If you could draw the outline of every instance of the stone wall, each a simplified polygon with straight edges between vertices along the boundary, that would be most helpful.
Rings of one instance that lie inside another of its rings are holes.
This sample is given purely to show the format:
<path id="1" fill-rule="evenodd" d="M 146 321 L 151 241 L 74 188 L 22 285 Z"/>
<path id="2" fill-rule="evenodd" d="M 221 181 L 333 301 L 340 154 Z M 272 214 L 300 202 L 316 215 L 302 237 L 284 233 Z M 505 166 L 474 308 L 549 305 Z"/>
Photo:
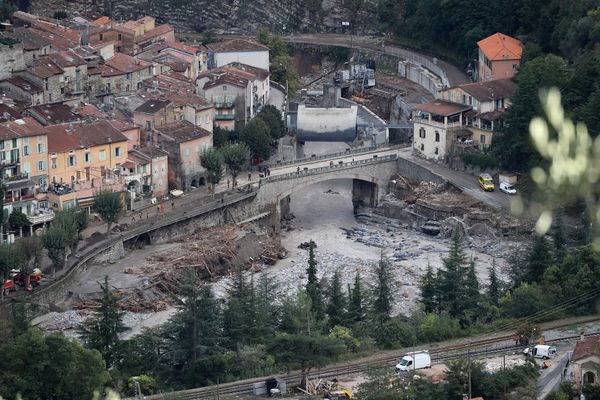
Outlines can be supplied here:
<path id="1" fill-rule="evenodd" d="M 416 164 L 409 160 L 401 158 L 398 158 L 397 161 L 398 173 L 412 180 L 419 181 L 423 181 L 437 183 L 442 183 L 446 180 L 422 166 Z"/>
<path id="2" fill-rule="evenodd" d="M 79 0 L 75 1 L 65 0 L 32 0 L 30 12 L 51 17 L 55 10 L 66 10 L 73 15 L 82 14 L 91 10 L 113 15 L 114 20 L 136 19 L 144 15 L 150 15 L 157 18 L 157 23 L 170 23 L 179 31 L 212 31 L 216 33 L 232 33 L 236 34 L 255 33 L 259 27 L 265 27 L 274 32 L 281 33 L 319 31 L 340 31 L 342 22 L 356 19 L 354 32 L 364 32 L 376 16 L 376 0 L 367 0 L 364 10 L 358 18 L 344 6 L 345 0 L 322 0 L 322 11 L 312 12 L 307 8 L 305 2 L 293 0 L 226 0 L 222 1 L 206 0 L 172 0 L 168 1 L 152 0 Z"/>

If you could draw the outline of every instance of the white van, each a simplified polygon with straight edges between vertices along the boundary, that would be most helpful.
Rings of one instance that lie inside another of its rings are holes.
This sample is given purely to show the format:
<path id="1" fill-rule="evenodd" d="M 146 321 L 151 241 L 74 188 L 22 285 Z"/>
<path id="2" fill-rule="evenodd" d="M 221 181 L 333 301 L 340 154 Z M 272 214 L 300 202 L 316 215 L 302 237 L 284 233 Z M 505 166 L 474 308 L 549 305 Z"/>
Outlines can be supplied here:
<path id="1" fill-rule="evenodd" d="M 553 358 L 556 354 L 557 351 L 555 346 L 543 345 L 536 345 L 533 349 L 531 355 L 536 358 L 540 358 L 545 359 Z M 528 355 L 531 350 L 529 347 L 524 350 L 524 354 Z"/>
<path id="2" fill-rule="evenodd" d="M 427 368 L 431 368 L 431 359 L 428 351 L 419 351 L 415 352 L 409 353 L 402 357 L 399 362 L 395 367 L 397 372 L 413 370 Z"/>

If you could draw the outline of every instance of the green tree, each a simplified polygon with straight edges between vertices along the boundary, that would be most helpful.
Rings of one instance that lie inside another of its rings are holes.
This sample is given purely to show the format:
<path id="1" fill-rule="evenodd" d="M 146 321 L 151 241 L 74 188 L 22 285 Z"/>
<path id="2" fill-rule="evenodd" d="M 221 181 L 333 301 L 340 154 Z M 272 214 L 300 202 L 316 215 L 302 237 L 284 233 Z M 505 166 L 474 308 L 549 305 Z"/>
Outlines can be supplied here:
<path id="1" fill-rule="evenodd" d="M 78 244 L 81 239 L 81 231 L 86 228 L 80 225 L 80 223 L 87 226 L 87 222 L 81 221 L 79 219 L 79 214 L 83 214 L 85 212 L 72 209 L 67 210 L 63 210 L 57 213 L 52 223 L 52 225 L 65 232 L 67 239 L 67 247 L 71 248 L 71 253 L 75 253 Z"/>
<path id="2" fill-rule="evenodd" d="M 420 283 L 421 297 L 420 301 L 423 306 L 425 312 L 428 313 L 437 312 L 437 305 L 436 296 L 437 292 L 436 285 L 436 279 L 431 266 L 428 262 L 427 270 Z"/>
<path id="3" fill-rule="evenodd" d="M 322 289 L 319 281 L 317 277 L 317 262 L 315 256 L 315 250 L 316 245 L 311 239 L 309 246 L 309 253 L 308 266 L 306 271 L 307 277 L 307 283 L 305 289 L 307 294 L 311 301 L 311 309 L 320 320 L 325 316 L 325 307 L 323 301 Z"/>
<path id="4" fill-rule="evenodd" d="M 284 136 L 286 132 L 284 122 L 282 118 L 282 113 L 274 106 L 269 104 L 265 105 L 257 115 L 257 117 L 263 120 L 268 127 L 270 131 L 270 136 L 272 140 L 276 140 Z"/>
<path id="5" fill-rule="evenodd" d="M 440 274 L 440 280 L 439 287 L 442 309 L 448 312 L 452 318 L 462 318 L 465 311 L 463 307 L 466 300 L 465 296 L 466 270 L 465 266 L 466 262 L 466 258 L 461 243 L 461 238 L 457 229 L 453 235 L 449 256 L 443 259 L 443 268 Z"/>
<path id="6" fill-rule="evenodd" d="M 348 321 L 355 323 L 361 322 L 365 320 L 365 307 L 362 290 L 362 285 L 359 271 L 357 271 L 354 282 L 354 285 L 352 289 L 349 288 Z"/>
<path id="7" fill-rule="evenodd" d="M 250 148 L 244 143 L 233 143 L 223 147 L 222 149 L 223 159 L 232 178 L 233 187 L 237 185 L 237 178 L 243 169 L 246 165 L 247 167 L 250 156 Z"/>
<path id="8" fill-rule="evenodd" d="M 261 118 L 254 118 L 246 124 L 240 137 L 241 141 L 247 144 L 253 156 L 257 156 L 264 160 L 269 160 L 271 153 L 271 142 L 272 142 L 269 128 Z"/>
<path id="9" fill-rule="evenodd" d="M 497 275 L 496 270 L 495 259 L 489 269 L 489 285 L 488 283 L 487 293 L 490 304 L 497 306 L 501 293 L 500 282 Z"/>
<path id="10" fill-rule="evenodd" d="M 118 307 L 118 301 L 112 292 L 109 285 L 108 277 L 105 277 L 104 284 L 100 284 L 102 295 L 101 304 L 99 308 L 95 310 L 95 314 L 93 318 L 85 323 L 81 328 L 79 332 L 83 341 L 87 347 L 98 350 L 107 362 L 108 366 L 112 366 L 117 362 L 120 349 L 121 341 L 119 335 L 128 330 L 123 321 L 123 314 Z"/>
<path id="11" fill-rule="evenodd" d="M 368 400 L 395 400 L 403 398 L 402 395 L 402 386 L 399 381 L 394 375 L 394 370 L 388 366 L 390 365 L 378 365 L 372 367 L 367 370 L 367 376 L 365 381 L 359 385 L 356 395 L 357 398 Z"/>
<path id="12" fill-rule="evenodd" d="M 522 283 L 519 287 L 506 294 L 501 298 L 499 303 L 502 311 L 507 317 L 518 318 L 532 315 L 550 306 L 551 305 L 551 301 L 541 288 L 535 284 Z"/>
<path id="13" fill-rule="evenodd" d="M 414 346 L 416 342 L 416 331 L 409 322 L 399 317 L 393 317 L 375 329 L 374 337 L 379 348 L 388 349 L 392 349 L 396 348 Z"/>
<path id="14" fill-rule="evenodd" d="M 112 224 L 118 222 L 118 219 L 122 211 L 122 202 L 120 193 L 102 189 L 96 193 L 93 198 L 93 208 L 100 216 L 107 225 L 107 238 L 109 234 Z"/>
<path id="15" fill-rule="evenodd" d="M 8 279 L 10 271 L 13 269 L 17 269 L 22 263 L 23 256 L 20 252 L 20 246 L 10 246 L 0 245 L 0 273 L 2 277 L 2 285 L 4 288 L 4 283 Z M 3 288 L 0 292 L 0 299 L 4 299 L 5 291 Z"/>
<path id="16" fill-rule="evenodd" d="M 237 268 L 235 277 L 227 292 L 228 296 L 227 303 L 223 313 L 224 329 L 224 336 L 228 339 L 230 349 L 236 349 L 240 346 L 256 343 L 260 338 L 256 337 L 257 319 L 257 300 L 253 277 L 249 283 L 243 273 L 242 268 Z"/>
<path id="17" fill-rule="evenodd" d="M 342 289 L 342 285 L 339 271 L 335 270 L 329 290 L 329 300 L 327 305 L 326 312 L 328 317 L 329 327 L 332 328 L 335 326 L 347 326 L 347 312 L 346 314 L 347 301 L 346 297 Z"/>
<path id="18" fill-rule="evenodd" d="M 165 329 L 168 354 L 166 360 L 177 369 L 170 368 L 173 375 L 172 379 L 176 382 L 192 385 L 203 382 L 203 377 L 198 375 L 200 370 L 206 370 L 207 366 L 212 363 L 216 374 L 224 361 L 217 358 L 222 351 L 223 347 L 222 313 L 219 304 L 215 298 L 210 286 L 206 285 L 199 286 L 200 282 L 195 270 L 188 270 L 185 281 L 182 285 L 181 295 L 184 300 L 177 304 L 178 313 L 173 316 Z"/>
<path id="19" fill-rule="evenodd" d="M 537 236 L 534 243 L 528 258 L 526 272 L 526 280 L 530 283 L 541 281 L 545 271 L 552 263 L 552 259 L 550 246 L 545 236 Z"/>
<path id="20" fill-rule="evenodd" d="M 479 282 L 476 273 L 475 261 L 471 258 L 465 277 L 465 285 L 463 305 L 463 312 L 467 321 L 472 323 L 476 320 L 480 313 L 480 293 Z"/>
<path id="21" fill-rule="evenodd" d="M 48 256 L 52 262 L 53 270 L 54 275 L 58 269 L 62 269 L 66 262 L 66 250 L 69 245 L 71 238 L 67 232 L 57 225 L 51 225 L 42 236 L 42 242 L 47 251 Z"/>
<path id="22" fill-rule="evenodd" d="M 393 282 L 391 273 L 389 260 L 382 254 L 375 270 L 375 279 L 376 279 L 373 296 L 373 318 L 377 324 L 382 324 L 390 319 L 392 310 L 393 291 L 392 286 Z"/>
<path id="23" fill-rule="evenodd" d="M 28 287 L 30 283 L 30 276 L 34 268 L 40 266 L 42 258 L 42 253 L 43 247 L 40 238 L 34 236 L 20 239 L 14 246 L 16 246 L 16 251 L 19 255 L 19 261 L 18 267 L 26 276 L 25 283 L 25 287 Z"/>
<path id="24" fill-rule="evenodd" d="M 212 148 L 204 149 L 200 156 L 201 165 L 206 169 L 207 175 L 207 180 L 210 186 L 210 188 L 214 190 L 214 186 L 220 182 L 223 176 L 223 157 L 220 151 L 213 147 Z"/>
<path id="25" fill-rule="evenodd" d="M 277 361 L 282 364 L 286 365 L 288 369 L 296 367 L 301 369 L 301 380 L 300 387 L 306 388 L 306 378 L 311 369 L 315 367 L 321 367 L 334 360 L 344 351 L 344 345 L 338 338 L 316 334 L 309 335 L 297 334 L 279 333 L 274 339 L 270 349 L 271 354 L 274 354 Z"/>
<path id="26" fill-rule="evenodd" d="M 19 210 L 13 208 L 13 210 L 9 217 L 9 225 L 12 230 L 19 231 L 19 234 L 22 238 L 23 234 L 23 228 L 28 227 L 30 223 L 26 215 Z"/>

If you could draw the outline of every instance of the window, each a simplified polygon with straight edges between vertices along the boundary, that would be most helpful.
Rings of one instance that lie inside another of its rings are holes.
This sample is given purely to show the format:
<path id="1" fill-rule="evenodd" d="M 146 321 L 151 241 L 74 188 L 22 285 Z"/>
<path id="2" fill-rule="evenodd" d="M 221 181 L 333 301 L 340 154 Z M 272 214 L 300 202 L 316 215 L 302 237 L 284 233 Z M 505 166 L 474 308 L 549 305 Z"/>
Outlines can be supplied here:
<path id="1" fill-rule="evenodd" d="M 434 151 L 434 154 L 437 155 L 439 154 L 439 150 L 437 146 Z"/>
<path id="2" fill-rule="evenodd" d="M 101 32 L 99 35 L 99 41 L 103 41 L 103 35 Z"/>
<path id="3" fill-rule="evenodd" d="M 151 130 L 151 121 L 146 121 L 146 130 L 149 131 Z"/>
<path id="4" fill-rule="evenodd" d="M 486 143 L 486 139 L 485 135 L 480 135 L 480 142 L 481 144 L 485 144 Z"/>
<path id="5" fill-rule="evenodd" d="M 513 70 L 517 70 L 518 65 L 517 64 L 513 64 L 512 66 Z"/>
<path id="6" fill-rule="evenodd" d="M 45 161 L 38 161 L 37 166 L 37 170 L 40 171 L 45 171 L 46 167 Z"/>
<path id="7" fill-rule="evenodd" d="M 133 79 L 132 78 L 132 73 L 130 72 L 129 71 L 126 75 L 126 79 L 129 80 Z"/>
<path id="8" fill-rule="evenodd" d="M 118 40 L 122 40 L 122 34 L 119 33 L 118 36 Z"/>
<path id="9" fill-rule="evenodd" d="M 69 155 L 68 158 L 68 165 L 71 166 L 75 166 L 76 164 L 76 156 L 74 155 Z"/>
<path id="10" fill-rule="evenodd" d="M 594 372 L 590 371 L 588 371 L 584 373 L 583 380 L 584 384 L 594 384 L 596 380 L 596 378 Z"/>
<path id="11" fill-rule="evenodd" d="M 209 117 L 207 114 L 205 117 L 205 124 L 209 124 Z"/>
<path id="12" fill-rule="evenodd" d="M 116 147 L 114 150 L 114 156 L 116 157 L 120 157 L 122 155 L 121 148 L 122 147 Z"/>
<path id="13" fill-rule="evenodd" d="M 13 149 L 17 147 L 17 139 L 12 139 L 12 143 L 11 145 Z"/>
<path id="14" fill-rule="evenodd" d="M 26 156 L 30 155 L 30 152 L 29 147 L 30 146 L 27 145 L 23 146 L 23 155 Z"/>
<path id="15" fill-rule="evenodd" d="M 56 158 L 52 158 L 51 161 L 51 167 L 52 169 L 56 169 L 57 167 L 57 160 Z"/>
<path id="16" fill-rule="evenodd" d="M 435 142 L 440 142 L 440 135 L 438 131 L 435 131 Z"/>
<path id="17" fill-rule="evenodd" d="M 227 89 L 227 85 L 223 85 L 223 91 L 226 91 Z"/>
<path id="18" fill-rule="evenodd" d="M 426 137 L 426 133 L 424 128 L 420 128 L 419 131 L 419 136 L 420 138 L 424 138 Z"/>
<path id="19" fill-rule="evenodd" d="M 46 177 L 40 177 L 38 181 L 40 187 L 46 188 L 45 187 L 47 186 L 47 182 Z"/>
<path id="20" fill-rule="evenodd" d="M 37 146 L 37 152 L 40 153 L 40 154 L 45 152 L 45 147 L 43 143 L 38 143 Z"/>
<path id="21" fill-rule="evenodd" d="M 462 103 L 465 104 L 466 104 L 466 95 L 462 95 Z"/>
<path id="22" fill-rule="evenodd" d="M 45 90 L 49 90 L 49 88 L 48 79 L 46 78 L 44 79 L 45 85 Z"/>
<path id="23" fill-rule="evenodd" d="M 52 102 L 52 94 L 49 93 L 48 96 L 49 102 Z"/>
<path id="24" fill-rule="evenodd" d="M 29 174 L 31 172 L 30 169 L 30 164 L 31 163 L 28 162 L 24 163 L 24 165 L 23 169 L 26 174 Z"/>
<path id="25" fill-rule="evenodd" d="M 424 144 L 421 144 L 420 146 L 420 150 L 423 151 L 424 151 Z"/>
<path id="26" fill-rule="evenodd" d="M 90 163 L 91 161 L 91 154 L 88 152 L 86 152 L 84 156 L 84 162 L 86 163 Z"/>

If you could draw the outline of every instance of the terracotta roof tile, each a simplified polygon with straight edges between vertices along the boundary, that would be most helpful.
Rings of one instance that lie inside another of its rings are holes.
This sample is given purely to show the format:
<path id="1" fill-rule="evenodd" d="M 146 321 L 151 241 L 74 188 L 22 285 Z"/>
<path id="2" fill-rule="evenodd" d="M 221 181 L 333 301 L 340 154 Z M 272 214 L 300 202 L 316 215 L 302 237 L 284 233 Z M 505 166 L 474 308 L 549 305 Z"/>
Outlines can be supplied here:
<path id="1" fill-rule="evenodd" d="M 3 80 L 13 85 L 30 94 L 41 93 L 43 92 L 42 88 L 31 82 L 27 80 L 22 77 L 16 76 L 12 76 Z"/>
<path id="2" fill-rule="evenodd" d="M 170 100 L 151 99 L 147 101 L 135 109 L 134 112 L 139 112 L 149 114 L 153 114 L 161 110 L 171 104 Z"/>
<path id="3" fill-rule="evenodd" d="M 30 107 L 27 110 L 32 116 L 45 125 L 69 122 L 77 119 L 77 116 L 74 114 L 69 106 L 65 104 L 47 104 L 43 105 L 38 105 Z"/>
<path id="4" fill-rule="evenodd" d="M 105 65 L 110 68 L 114 70 L 119 71 L 122 73 L 127 73 L 137 71 L 146 68 L 150 67 L 152 64 L 148 62 L 134 58 L 134 57 L 127 55 L 123 53 L 116 53 L 113 57 L 105 61 Z"/>
<path id="5" fill-rule="evenodd" d="M 0 123 L 0 140 L 5 140 L 24 137 L 28 137 L 40 135 L 44 133 L 42 125 L 30 117 L 23 117 L 25 118 Z"/>
<path id="6" fill-rule="evenodd" d="M 496 99 L 511 98 L 514 94 L 516 86 L 510 79 L 501 79 L 482 82 L 478 82 L 456 86 L 443 90 L 448 91 L 455 88 L 461 89 L 469 94 L 481 102 L 492 101 Z"/>
<path id="7" fill-rule="evenodd" d="M 171 31 L 174 31 L 174 28 L 169 24 L 162 24 L 164 25 L 160 25 L 153 29 L 147 32 L 142 35 L 135 38 L 135 42 L 137 43 L 141 43 L 152 40 L 154 38 L 158 36 L 163 35 Z"/>
<path id="8" fill-rule="evenodd" d="M 27 22 L 32 26 L 36 28 L 47 32 L 64 38 L 70 41 L 70 42 L 78 44 L 80 40 L 80 34 L 78 30 L 72 29 L 57 23 L 47 21 L 43 20 L 38 17 L 31 14 L 25 13 L 20 11 L 16 11 L 13 15 L 13 17 Z"/>
<path id="9" fill-rule="evenodd" d="M 246 72 L 252 74 L 261 80 L 265 80 L 270 76 L 270 72 L 267 70 L 241 63 L 237 62 L 232 63 L 228 64 L 224 67 L 232 67 L 238 70 Z"/>
<path id="10" fill-rule="evenodd" d="M 162 125 L 156 129 L 162 136 L 163 140 L 170 139 L 179 143 L 207 136 L 212 135 L 210 132 L 187 121 L 179 121 L 173 123 Z"/>
<path id="11" fill-rule="evenodd" d="M 476 43 L 478 46 L 488 59 L 493 61 L 500 60 L 520 60 L 523 52 L 523 46 L 521 42 L 514 38 L 498 32 Z"/>
<path id="12" fill-rule="evenodd" d="M 421 111 L 432 114 L 443 116 L 448 116 L 460 113 L 466 111 L 471 110 L 471 107 L 462 104 L 450 102 L 442 100 L 435 100 L 429 103 L 421 104 L 412 104 L 413 109 Z"/>
<path id="13" fill-rule="evenodd" d="M 109 25 L 107 24 L 111 23 L 111 19 L 107 16 L 102 16 L 98 18 L 92 21 L 91 20 L 91 25 L 94 26 L 100 26 Z"/>
<path id="14" fill-rule="evenodd" d="M 166 95 L 167 99 L 171 101 L 175 106 L 179 106 L 188 105 L 198 110 L 203 109 L 212 108 L 213 106 L 209 101 L 198 95 L 191 93 L 172 92 Z"/>
<path id="15" fill-rule="evenodd" d="M 39 31 L 29 27 L 25 28 L 21 27 L 16 27 L 13 32 L 14 36 L 22 41 L 24 50 L 36 50 L 51 45 L 51 41 L 46 38 L 42 35 L 38 33 Z"/>
<path id="16" fill-rule="evenodd" d="M 65 72 L 57 64 L 48 57 L 44 57 L 36 60 L 32 66 L 27 70 L 33 75 L 43 79 L 51 77 L 51 76 L 63 74 Z"/>
<path id="17" fill-rule="evenodd" d="M 591 336 L 593 337 L 588 337 L 584 340 L 577 343 L 573 352 L 572 357 L 572 361 L 577 361 L 588 357 L 592 355 L 600 356 L 600 336 Z"/>
<path id="18" fill-rule="evenodd" d="M 233 39 L 212 43 L 207 45 L 208 48 L 214 52 L 241 52 L 264 51 L 269 51 L 269 48 L 266 46 L 257 42 L 247 40 L 239 39 Z"/>
<path id="19" fill-rule="evenodd" d="M 52 125 L 45 127 L 45 131 L 48 136 L 48 150 L 52 153 L 57 153 L 75 150 L 81 148 L 88 148 L 109 143 L 127 142 L 127 137 L 109 124 L 108 121 L 101 120 L 93 123 L 79 123 Z"/>
<path id="20" fill-rule="evenodd" d="M 69 48 L 69 50 L 50 54 L 49 58 L 53 60 L 58 66 L 63 68 L 75 66 L 80 66 L 86 64 L 86 61 L 73 50 Z"/>

